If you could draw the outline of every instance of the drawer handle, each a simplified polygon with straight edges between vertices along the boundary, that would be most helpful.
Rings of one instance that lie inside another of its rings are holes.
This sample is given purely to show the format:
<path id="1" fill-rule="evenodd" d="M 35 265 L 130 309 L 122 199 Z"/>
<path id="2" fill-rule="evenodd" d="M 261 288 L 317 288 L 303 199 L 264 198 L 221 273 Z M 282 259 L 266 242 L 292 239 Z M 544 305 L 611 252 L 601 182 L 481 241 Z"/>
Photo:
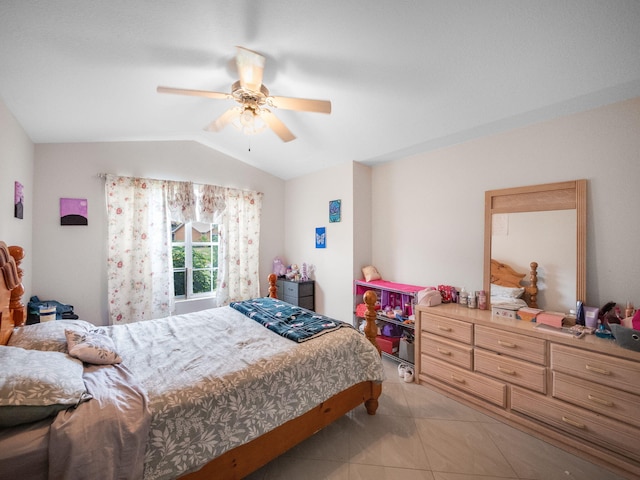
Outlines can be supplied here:
<path id="1" fill-rule="evenodd" d="M 592 366 L 588 364 L 587 363 L 586 368 L 587 370 L 604 375 L 610 375 L 610 371 L 597 367 Z"/>
<path id="2" fill-rule="evenodd" d="M 512 348 L 516 348 L 517 346 L 517 345 L 512 343 L 500 340 L 498 340 L 498 344 L 505 347 Z"/>
<path id="3" fill-rule="evenodd" d="M 449 332 L 451 331 L 451 328 L 449 327 L 447 327 L 439 325 L 438 324 L 437 328 L 442 331 Z"/>
<path id="4" fill-rule="evenodd" d="M 504 368 L 500 366 L 498 366 L 498 371 L 501 371 L 499 372 L 504 373 L 510 375 L 514 375 L 517 373 L 513 370 Z"/>
<path id="5" fill-rule="evenodd" d="M 465 380 L 461 378 L 454 376 L 456 375 L 451 375 L 451 378 L 455 381 L 459 383 L 464 384 L 465 382 Z"/>
<path id="6" fill-rule="evenodd" d="M 449 356 L 451 355 L 451 352 L 447 350 L 442 350 L 444 349 L 437 348 L 438 353 Z"/>
<path id="7" fill-rule="evenodd" d="M 585 429 L 585 425 L 583 424 L 570 419 L 564 416 L 562 416 L 562 421 L 574 427 L 581 429 Z"/>
<path id="8" fill-rule="evenodd" d="M 594 402 L 604 406 L 613 407 L 614 403 L 608 400 L 599 398 L 590 394 L 588 394 L 588 399 Z"/>

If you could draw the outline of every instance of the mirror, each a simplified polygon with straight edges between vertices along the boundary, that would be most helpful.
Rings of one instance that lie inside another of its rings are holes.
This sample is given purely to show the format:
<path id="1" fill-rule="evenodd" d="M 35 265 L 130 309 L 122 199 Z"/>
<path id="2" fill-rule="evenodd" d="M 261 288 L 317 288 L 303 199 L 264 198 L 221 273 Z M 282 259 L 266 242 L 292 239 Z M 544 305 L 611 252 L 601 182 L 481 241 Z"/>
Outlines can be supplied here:
<path id="1" fill-rule="evenodd" d="M 538 300 L 539 308 L 564 312 L 575 308 L 576 300 L 585 300 L 586 292 L 586 180 L 573 181 L 489 191 L 485 192 L 485 207 L 484 290 L 490 292 L 491 258 L 510 265 L 519 272 L 526 273 L 523 283 L 527 283 L 530 262 L 538 262 Z"/>

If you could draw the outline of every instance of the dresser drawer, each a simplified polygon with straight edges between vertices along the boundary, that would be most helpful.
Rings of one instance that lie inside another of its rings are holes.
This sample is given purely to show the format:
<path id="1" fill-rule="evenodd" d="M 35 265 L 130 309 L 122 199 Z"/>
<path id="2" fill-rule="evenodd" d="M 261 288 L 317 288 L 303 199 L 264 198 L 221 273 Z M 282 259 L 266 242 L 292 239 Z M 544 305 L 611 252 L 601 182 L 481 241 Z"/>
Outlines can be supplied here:
<path id="1" fill-rule="evenodd" d="M 313 296 L 299 297 L 285 295 L 281 297 L 281 300 L 290 304 L 311 310 L 314 310 L 314 300 Z"/>
<path id="2" fill-rule="evenodd" d="M 519 412 L 576 436 L 618 452 L 636 460 L 640 460 L 640 444 L 638 440 L 640 436 L 640 430 L 632 426 L 565 403 L 554 399 L 533 393 L 518 387 L 513 387 L 511 391 L 511 409 Z"/>
<path id="3" fill-rule="evenodd" d="M 424 355 L 421 358 L 421 372 L 429 376 L 479 397 L 487 401 L 502 407 L 506 407 L 506 394 L 507 388 L 505 384 L 449 364 L 431 357 Z"/>
<path id="4" fill-rule="evenodd" d="M 473 350 L 471 346 L 455 342 L 450 341 L 429 333 L 422 332 L 421 337 L 421 347 L 422 353 L 442 360 L 448 363 L 459 366 L 468 370 L 473 370 Z"/>
<path id="5" fill-rule="evenodd" d="M 290 303 L 309 310 L 314 310 L 314 300 L 313 296 L 300 297 L 297 299 L 290 298 L 285 296 L 283 299 L 284 302 Z"/>
<path id="6" fill-rule="evenodd" d="M 441 317 L 423 312 L 421 312 L 421 329 L 424 331 L 447 338 L 468 344 L 472 344 L 473 332 L 473 324 L 467 322 Z"/>
<path id="7" fill-rule="evenodd" d="M 640 400 L 639 396 L 558 372 L 553 372 L 553 382 L 552 393 L 553 397 L 566 401 L 573 405 L 577 405 L 600 414 L 640 427 Z"/>
<path id="8" fill-rule="evenodd" d="M 283 296 L 286 296 L 295 298 L 307 296 L 312 296 L 314 293 L 314 286 L 312 282 L 283 282 Z"/>
<path id="9" fill-rule="evenodd" d="M 535 363 L 543 365 L 546 363 L 546 349 L 545 340 L 515 333 L 507 332 L 496 329 L 483 326 L 475 326 L 475 345 L 486 349 L 505 354 Z"/>
<path id="10" fill-rule="evenodd" d="M 505 381 L 511 384 L 519 385 L 536 391 L 542 393 L 546 393 L 546 368 L 492 352 L 486 351 L 479 349 L 475 349 L 474 356 L 474 370 Z"/>
<path id="11" fill-rule="evenodd" d="M 552 370 L 564 373 L 636 394 L 640 394 L 640 363 L 597 353 L 556 344 L 551 344 L 551 366 Z"/>

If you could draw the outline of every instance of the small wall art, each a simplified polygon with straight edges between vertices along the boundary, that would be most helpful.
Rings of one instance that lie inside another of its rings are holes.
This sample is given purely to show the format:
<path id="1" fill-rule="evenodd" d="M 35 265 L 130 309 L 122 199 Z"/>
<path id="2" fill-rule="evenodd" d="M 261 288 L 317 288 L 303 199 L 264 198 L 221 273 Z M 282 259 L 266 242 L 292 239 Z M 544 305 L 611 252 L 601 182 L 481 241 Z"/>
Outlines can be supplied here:
<path id="1" fill-rule="evenodd" d="M 79 225 L 84 226 L 88 225 L 88 206 L 87 199 L 71 198 L 60 198 L 60 224 L 64 226 L 75 225 Z"/>
<path id="2" fill-rule="evenodd" d="M 316 229 L 316 233 L 315 238 L 316 248 L 326 248 L 326 227 L 317 227 Z"/>
<path id="3" fill-rule="evenodd" d="M 329 221 L 332 223 L 341 221 L 341 200 L 331 200 L 329 203 Z"/>
<path id="4" fill-rule="evenodd" d="M 24 211 L 24 198 L 23 185 L 19 182 L 15 180 L 14 187 L 14 217 L 19 219 L 23 219 Z"/>

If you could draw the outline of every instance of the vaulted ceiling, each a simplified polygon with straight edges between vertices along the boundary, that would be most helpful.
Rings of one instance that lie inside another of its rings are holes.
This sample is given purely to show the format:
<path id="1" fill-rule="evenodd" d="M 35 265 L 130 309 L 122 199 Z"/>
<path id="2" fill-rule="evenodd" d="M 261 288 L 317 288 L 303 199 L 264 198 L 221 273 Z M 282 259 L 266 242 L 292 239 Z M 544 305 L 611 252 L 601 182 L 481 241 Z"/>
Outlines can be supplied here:
<path id="1" fill-rule="evenodd" d="M 375 164 L 499 131 L 640 95 L 640 0 L 544 0 L 534 1 L 492 0 L 441 1 L 431 0 L 261 0 L 174 0 L 156 1 L 124 0 L 3 0 L 0 4 L 0 97 L 35 143 L 101 142 L 187 139 L 199 142 L 286 180 L 350 160 Z M 216 134 L 202 129 L 234 104 L 230 101 L 156 93 L 158 85 L 227 92 L 238 77 L 234 62 L 237 44 L 265 55 L 264 83 L 273 95 L 332 100 L 331 115 L 280 110 L 274 112 L 298 138 L 285 144 L 271 130 L 247 137 L 230 126 Z"/>

